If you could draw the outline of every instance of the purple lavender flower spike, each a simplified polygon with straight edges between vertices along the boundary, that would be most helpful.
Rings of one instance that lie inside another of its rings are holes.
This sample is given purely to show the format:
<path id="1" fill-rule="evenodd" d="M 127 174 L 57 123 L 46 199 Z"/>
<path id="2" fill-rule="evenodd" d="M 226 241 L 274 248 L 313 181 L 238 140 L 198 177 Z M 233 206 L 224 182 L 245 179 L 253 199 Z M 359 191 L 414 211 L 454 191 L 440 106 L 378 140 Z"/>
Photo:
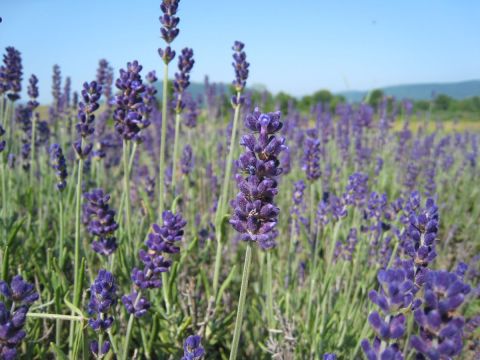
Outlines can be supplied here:
<path id="1" fill-rule="evenodd" d="M 414 318 L 417 324 L 420 328 L 420 336 L 412 336 L 410 342 L 413 348 L 423 355 L 431 359 L 446 359 L 460 354 L 463 348 L 462 335 L 465 322 L 464 318 L 457 314 L 456 310 L 461 306 L 464 301 L 465 297 L 470 291 L 470 287 L 464 284 L 461 278 L 457 274 L 444 271 L 430 271 L 426 276 L 423 306 L 414 311 Z"/>
<path id="2" fill-rule="evenodd" d="M 50 154 L 50 163 L 51 167 L 55 170 L 55 174 L 57 179 L 57 183 L 56 186 L 59 191 L 63 191 L 66 186 L 66 179 L 68 175 L 66 165 L 66 161 L 61 148 L 59 144 L 52 144 L 49 150 Z"/>
<path id="3" fill-rule="evenodd" d="M 32 111 L 36 108 L 37 108 L 39 104 L 37 100 L 38 96 L 39 96 L 38 83 L 38 78 L 34 75 L 32 74 L 29 80 L 29 84 L 27 92 L 30 98 L 29 103 L 28 101 L 28 106 Z"/>
<path id="4" fill-rule="evenodd" d="M 366 339 L 362 340 L 361 345 L 364 352 L 368 360 L 403 360 L 402 352 L 397 344 L 389 345 L 388 344 L 386 348 L 382 349 L 381 345 L 381 341 L 379 338 L 375 338 L 372 344 Z"/>
<path id="5" fill-rule="evenodd" d="M 183 228 L 186 226 L 186 222 L 180 214 L 174 214 L 169 211 L 164 211 L 162 215 L 163 223 L 163 227 L 156 224 L 152 224 L 152 230 L 149 234 L 146 243 L 147 247 L 152 250 L 158 252 L 163 252 L 171 254 L 179 253 L 180 249 L 176 244 L 182 240 L 184 232 Z"/>
<path id="6" fill-rule="evenodd" d="M 136 301 L 139 293 L 134 290 L 129 294 L 122 296 L 122 301 L 127 310 L 128 314 L 134 314 L 135 317 L 140 318 L 146 314 L 151 305 L 149 301 L 145 297 L 141 296 L 136 303 Z"/>
<path id="7" fill-rule="evenodd" d="M 365 202 L 367 197 L 368 191 L 368 175 L 361 173 L 353 173 L 349 178 L 348 183 L 346 187 L 346 193 L 344 194 L 344 198 L 347 205 L 362 206 Z"/>
<path id="8" fill-rule="evenodd" d="M 183 96 L 186 98 L 185 101 L 186 111 L 184 111 L 184 124 L 189 128 L 195 128 L 197 125 L 197 119 L 200 113 L 197 102 L 190 96 Z"/>
<path id="9" fill-rule="evenodd" d="M 161 35 L 165 42 L 169 44 L 177 37 L 179 33 L 179 29 L 176 28 L 180 20 L 176 15 L 178 8 L 179 0 L 163 0 L 160 6 L 161 10 L 164 15 L 159 18 L 162 25 L 161 30 Z"/>
<path id="10" fill-rule="evenodd" d="M 182 174 L 187 175 L 191 173 L 193 169 L 194 165 L 194 159 L 192 147 L 190 145 L 186 145 L 183 150 L 182 156 L 180 161 L 181 163 L 181 168 Z"/>
<path id="11" fill-rule="evenodd" d="M 104 341 L 100 350 L 99 347 L 98 341 L 94 340 L 90 343 L 90 350 L 96 359 L 105 357 L 110 350 L 111 346 L 110 342 L 107 340 Z"/>
<path id="12" fill-rule="evenodd" d="M 233 85 L 237 93 L 236 95 L 232 96 L 231 102 L 234 107 L 243 104 L 245 100 L 244 96 L 238 94 L 242 93 L 246 85 L 246 80 L 248 79 L 249 71 L 248 69 L 250 64 L 246 60 L 246 54 L 243 50 L 245 45 L 239 41 L 235 41 L 232 48 L 234 51 L 233 57 L 234 61 L 231 65 L 234 67 L 235 75 L 235 80 L 233 81 Z"/>
<path id="13" fill-rule="evenodd" d="M 12 101 L 16 101 L 20 98 L 22 75 L 23 77 L 23 70 L 21 57 L 21 53 L 13 47 L 6 47 L 6 53 L 3 57 L 3 61 L 4 65 L 0 66 L 0 95 L 6 94 L 8 98 Z"/>
<path id="14" fill-rule="evenodd" d="M 409 201 L 405 204 L 404 211 L 407 215 L 406 219 L 407 227 L 401 245 L 404 251 L 414 262 L 416 267 L 415 282 L 418 287 L 423 284 L 427 271 L 427 267 L 436 257 L 436 245 L 439 222 L 438 208 L 433 199 L 427 199 L 424 209 L 420 207 L 421 201 L 420 195 L 416 192 L 411 194 Z"/>
<path id="15" fill-rule="evenodd" d="M 76 125 L 76 129 L 81 138 L 73 143 L 73 147 L 79 159 L 86 159 L 92 150 L 93 144 L 89 143 L 84 143 L 85 139 L 94 133 L 93 123 L 95 119 L 94 113 L 99 107 L 99 102 L 101 95 L 102 87 L 98 85 L 96 81 L 89 82 L 91 83 L 86 82 L 83 84 L 83 88 L 81 92 L 82 100 L 78 105 L 78 118 L 79 122 Z"/>
<path id="16" fill-rule="evenodd" d="M 52 95 L 55 106 L 55 113 L 53 114 L 58 115 L 59 108 L 61 100 L 61 73 L 60 66 L 56 64 L 53 66 L 52 85 Z"/>
<path id="17" fill-rule="evenodd" d="M 115 231 L 118 229 L 118 225 L 115 220 L 115 211 L 111 209 L 108 204 L 110 196 L 105 194 L 102 189 L 94 189 L 89 193 L 85 193 L 84 196 L 87 201 L 84 208 L 84 215 L 87 220 L 88 218 L 88 229 L 89 233 L 99 238 L 92 243 L 92 249 L 96 252 L 102 255 L 109 256 L 116 250 L 117 246 L 116 239 L 114 235 Z"/>
<path id="18" fill-rule="evenodd" d="M 144 100 L 144 103 L 148 106 L 152 106 L 156 104 L 156 98 L 157 90 L 154 84 L 158 80 L 156 76 L 156 72 L 154 70 L 149 72 L 148 72 L 145 77 L 145 78 L 148 83 L 145 88 L 145 92 L 143 96 Z M 149 113 L 153 110 L 149 109 Z"/>
<path id="19" fill-rule="evenodd" d="M 88 321 L 91 328 L 96 331 L 105 331 L 110 328 L 114 320 L 112 316 L 108 316 L 109 313 L 117 303 L 116 286 L 114 276 L 109 272 L 103 269 L 102 268 L 99 272 L 97 277 L 90 288 L 91 295 L 88 307 L 88 313 L 91 317 Z"/>
<path id="20" fill-rule="evenodd" d="M 192 69 L 195 62 L 193 58 L 193 50 L 188 48 L 184 48 L 178 58 L 178 66 L 179 72 L 175 73 L 175 77 L 173 81 L 174 91 L 174 108 L 177 113 L 181 113 L 185 106 L 185 103 L 182 98 L 183 94 L 190 84 L 190 72 Z"/>
<path id="21" fill-rule="evenodd" d="M 177 26 L 180 20 L 176 15 L 178 8 L 179 0 L 163 0 L 160 6 L 161 10 L 163 14 L 159 19 L 162 26 L 160 29 L 161 36 L 165 41 L 168 45 L 165 49 L 158 49 L 159 55 L 163 60 L 166 65 L 175 58 L 175 52 L 171 49 L 170 45 L 179 34 L 179 30 Z"/>
<path id="22" fill-rule="evenodd" d="M 25 305 L 18 308 L 12 313 L 8 310 L 3 302 L 0 302 L 0 359 L 12 360 L 17 358 L 17 348 L 25 337 L 27 333 L 23 329 L 26 320 L 26 316 L 28 309 Z"/>
<path id="23" fill-rule="evenodd" d="M 333 353 L 325 353 L 323 356 L 323 360 L 337 360 L 337 355 Z"/>
<path id="24" fill-rule="evenodd" d="M 199 360 L 205 355 L 205 351 L 201 344 L 201 337 L 197 335 L 192 335 L 194 336 L 190 336 L 185 340 L 184 345 L 184 356 L 180 359 L 183 360 Z"/>
<path id="25" fill-rule="evenodd" d="M 239 172 L 235 176 L 239 192 L 231 204 L 234 210 L 230 223 L 241 235 L 241 240 L 257 242 L 261 246 L 266 243 L 270 248 L 272 244 L 271 233 L 276 225 L 279 209 L 273 202 L 274 198 L 278 192 L 276 177 L 282 173 L 279 163 L 278 156 L 285 147 L 285 139 L 274 134 L 282 128 L 279 112 L 262 114 L 257 107 L 253 114 L 247 116 L 245 121 L 246 127 L 253 132 L 243 136 L 240 144 L 244 146 L 246 151 L 242 154 L 237 162 L 237 168 Z"/>
<path id="26" fill-rule="evenodd" d="M 22 276 L 16 274 L 13 278 L 9 286 L 5 281 L 0 281 L 0 293 L 8 299 L 16 304 L 16 305 L 29 306 L 39 298 L 39 294 L 35 290 L 34 285 L 23 280 Z"/>
<path id="27" fill-rule="evenodd" d="M 146 86 L 142 83 L 142 79 L 140 73 L 143 67 L 136 61 L 127 63 L 127 70 L 120 69 L 120 77 L 116 80 L 115 85 L 121 92 L 115 98 L 115 102 L 116 108 L 113 115 L 115 122 L 115 130 L 121 135 L 124 140 L 131 140 L 140 136 L 140 131 L 148 127 L 151 124 L 148 118 L 152 109 L 149 104 L 145 104 L 144 96 L 146 91 Z"/>
<path id="28" fill-rule="evenodd" d="M 314 181 L 321 177 L 320 162 L 320 140 L 309 137 L 306 140 L 305 144 L 303 162 L 303 167 L 302 167 L 306 174 L 308 181 Z"/>

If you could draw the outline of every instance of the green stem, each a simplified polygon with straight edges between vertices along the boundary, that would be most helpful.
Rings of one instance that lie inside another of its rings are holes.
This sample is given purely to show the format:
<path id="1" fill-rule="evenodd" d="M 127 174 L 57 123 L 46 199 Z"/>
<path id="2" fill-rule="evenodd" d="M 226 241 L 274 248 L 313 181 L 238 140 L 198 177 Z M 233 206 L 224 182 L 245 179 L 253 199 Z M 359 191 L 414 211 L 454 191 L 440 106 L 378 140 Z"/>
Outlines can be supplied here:
<path id="1" fill-rule="evenodd" d="M 267 295 L 267 309 L 268 325 L 269 329 L 274 329 L 273 301 L 272 278 L 272 268 L 271 251 L 267 251 L 266 258 L 267 256 L 267 275 L 266 279 Z"/>
<path id="2" fill-rule="evenodd" d="M 32 124 L 31 145 L 31 155 L 30 176 L 30 182 L 31 186 L 35 175 L 35 148 L 36 128 L 36 117 L 33 113 L 32 116 Z"/>
<path id="3" fill-rule="evenodd" d="M 79 273 L 80 259 L 80 234 L 81 212 L 81 195 L 82 187 L 83 165 L 83 159 L 79 158 L 78 163 L 76 193 L 75 222 L 75 232 L 74 255 L 74 289 L 73 304 L 78 307 L 80 300 L 80 295 L 77 290 L 79 288 L 78 283 L 80 275 Z M 74 338 L 74 333 L 75 327 L 72 322 L 70 326 L 69 345 L 69 349 L 72 349 L 72 346 Z M 81 141 L 81 147 L 83 147 L 83 138 Z"/>
<path id="4" fill-rule="evenodd" d="M 311 277 L 309 297 L 307 309 L 307 326 L 310 330 L 311 314 L 311 310 L 313 302 L 313 298 L 315 293 L 315 287 L 317 272 L 317 258 L 318 260 L 317 251 L 318 235 L 317 235 L 319 232 L 317 227 L 315 236 L 314 237 L 313 249 L 312 253 L 313 255 L 311 273 Z"/>
<path id="5" fill-rule="evenodd" d="M 76 321 L 82 321 L 84 318 L 82 316 L 68 315 L 55 314 L 43 313 L 33 313 L 29 312 L 28 314 L 27 312 L 27 317 L 35 318 L 50 319 L 55 320 Z"/>
<path id="6" fill-rule="evenodd" d="M 178 111 L 176 112 L 175 121 L 175 125 L 174 146 L 173 158 L 172 173 L 172 191 L 174 198 L 175 196 L 176 173 L 176 171 L 178 160 L 179 137 L 180 129 L 180 112 Z"/>
<path id="7" fill-rule="evenodd" d="M 63 251 L 64 245 L 64 219 L 63 200 L 60 192 L 59 201 L 59 244 L 58 251 L 59 263 L 60 269 L 63 269 L 64 261 Z"/>
<path id="8" fill-rule="evenodd" d="M 225 206 L 227 202 L 228 193 L 229 189 L 229 183 L 230 179 L 234 153 L 236 142 L 236 136 L 238 124 L 238 121 L 240 113 L 240 105 L 237 105 L 236 104 L 235 108 L 233 124 L 232 131 L 230 138 L 230 142 L 229 153 L 227 159 L 226 167 L 224 175 L 222 191 L 221 205 L 220 210 L 223 215 L 225 212 Z M 239 104 L 240 102 L 239 100 L 241 95 L 239 91 L 237 94 L 237 103 Z"/>
<path id="9" fill-rule="evenodd" d="M 292 286 L 291 287 L 292 281 L 292 275 L 293 271 L 292 267 L 294 255 L 296 238 L 296 223 L 297 219 L 295 214 L 293 214 L 290 232 L 290 240 L 288 253 L 287 268 L 287 278 L 288 282 L 287 284 L 286 307 L 286 311 L 287 319 L 289 318 L 290 306 L 290 293 Z"/>
<path id="10" fill-rule="evenodd" d="M 131 219 L 130 195 L 129 173 L 129 169 L 128 154 L 129 144 L 127 140 L 123 140 L 123 155 L 124 177 L 124 186 L 125 202 L 126 218 L 127 240 L 127 248 L 129 248 L 132 244 Z"/>
<path id="11" fill-rule="evenodd" d="M 138 146 L 136 142 L 134 142 L 132 148 L 132 149 L 129 160 L 128 168 L 128 172 L 129 178 L 131 175 L 133 164 L 134 159 L 137 147 Z M 121 197 L 119 208 L 119 209 L 123 209 L 125 205 L 125 200 L 126 196 L 125 192 L 122 192 Z M 118 217 L 120 226 L 122 226 L 124 220 L 123 217 L 123 212 L 120 212 Z"/>
<path id="12" fill-rule="evenodd" d="M 237 91 L 237 105 L 235 107 L 234 117 L 232 131 L 230 138 L 230 144 L 229 153 L 227 159 L 223 182 L 222 195 L 217 206 L 217 213 L 221 215 L 216 218 L 222 218 L 225 213 L 225 208 L 227 200 L 229 184 L 233 160 L 238 123 L 238 119 L 240 114 L 240 101 L 241 93 Z M 217 247 L 213 280 L 214 298 L 216 298 L 218 288 L 218 284 L 221 265 L 222 248 L 223 238 L 223 231 L 217 231 Z"/>
<path id="13" fill-rule="evenodd" d="M 1 176 L 2 198 L 2 218 L 4 234 L 3 237 L 6 244 L 7 238 L 7 200 L 6 202 L 7 195 L 6 178 L 5 161 L 2 155 L 1 172 Z M 0 259 L 1 261 L 1 257 L 0 255 Z"/>
<path id="14" fill-rule="evenodd" d="M 98 338 L 98 359 L 102 359 L 104 354 L 102 353 L 103 335 L 103 331 L 99 331 Z"/>
<path id="15" fill-rule="evenodd" d="M 248 242 L 246 251 L 245 255 L 245 259 L 240 293 L 238 306 L 237 310 L 235 326 L 230 355 L 229 360 L 235 360 L 237 357 L 238 348 L 241 330 L 244 312 L 245 301 L 246 299 L 246 294 L 248 286 L 248 281 L 250 269 L 252 254 L 252 250 L 250 242 Z"/>
<path id="16" fill-rule="evenodd" d="M 170 297 L 168 289 L 168 277 L 166 272 L 162 272 L 162 284 L 163 282 L 162 290 L 165 303 L 166 313 L 169 314 L 170 312 Z"/>
<path id="17" fill-rule="evenodd" d="M 164 208 L 164 189 L 165 163 L 166 138 L 167 126 L 167 105 L 168 97 L 167 93 L 168 89 L 168 65 L 166 62 L 164 65 L 163 92 L 162 109 L 162 116 L 161 139 L 160 153 L 159 166 L 159 212 L 158 216 L 161 218 Z"/>
<path id="18" fill-rule="evenodd" d="M 130 314 L 129 318 L 125 340 L 124 350 L 122 358 L 123 360 L 127 360 L 128 358 L 128 354 L 129 346 L 131 335 L 132 327 L 133 329 L 134 313 Z M 133 306 L 134 307 L 134 309 L 141 297 L 141 291 L 139 290 Z"/>
<path id="19" fill-rule="evenodd" d="M 216 299 L 216 297 L 218 289 L 219 278 L 221 261 L 222 253 L 222 243 L 219 241 L 217 241 L 216 255 L 215 260 L 214 274 L 213 281 L 213 292 Z"/>

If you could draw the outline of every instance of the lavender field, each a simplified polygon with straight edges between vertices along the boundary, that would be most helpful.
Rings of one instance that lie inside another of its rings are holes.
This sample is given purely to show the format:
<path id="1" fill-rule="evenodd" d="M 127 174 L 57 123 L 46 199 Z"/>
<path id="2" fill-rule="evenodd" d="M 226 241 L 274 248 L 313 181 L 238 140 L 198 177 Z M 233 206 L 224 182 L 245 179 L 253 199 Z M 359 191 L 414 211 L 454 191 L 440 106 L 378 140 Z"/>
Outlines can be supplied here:
<path id="1" fill-rule="evenodd" d="M 480 359 L 480 182 L 478 113 L 470 113 L 470 122 L 458 121 L 450 112 L 438 112 L 439 101 L 434 98 L 424 106 L 410 100 L 369 93 L 362 101 L 353 103 L 340 96 L 312 97 L 306 102 L 250 88 L 249 73 L 255 67 L 248 44 L 232 39 L 232 84 L 225 87 L 206 79 L 201 93 L 192 94 L 190 77 L 196 66 L 195 49 L 176 47 L 176 40 L 183 27 L 180 0 L 163 0 L 157 8 L 161 38 L 156 70 L 142 67 L 142 54 L 133 54 L 116 70 L 106 58 L 98 60 L 98 70 L 77 89 L 58 64 L 53 66 L 51 102 L 40 102 L 39 85 L 42 81 L 21 63 L 26 59 L 14 42 L 3 50 L 0 77 L 0 359 L 286 359 L 357 359 L 380 360 L 421 359 Z"/>

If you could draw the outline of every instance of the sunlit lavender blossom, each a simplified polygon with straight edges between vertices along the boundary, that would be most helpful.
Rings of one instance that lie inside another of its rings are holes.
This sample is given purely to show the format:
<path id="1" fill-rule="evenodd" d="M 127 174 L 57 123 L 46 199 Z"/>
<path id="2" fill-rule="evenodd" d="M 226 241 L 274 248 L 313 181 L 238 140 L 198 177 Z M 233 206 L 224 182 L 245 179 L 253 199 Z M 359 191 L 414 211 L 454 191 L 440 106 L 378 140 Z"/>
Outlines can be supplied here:
<path id="1" fill-rule="evenodd" d="M 142 67 L 136 60 L 127 64 L 127 70 L 120 69 L 120 77 L 116 80 L 115 85 L 121 92 L 115 96 L 115 103 L 116 107 L 113 116 L 115 123 L 115 128 L 118 134 L 125 140 L 132 140 L 139 136 L 140 131 L 151 124 L 148 118 L 151 108 L 144 103 L 145 86 L 142 82 L 141 74 Z"/>
<path id="2" fill-rule="evenodd" d="M 115 220 L 115 211 L 110 208 L 108 203 L 110 199 L 110 196 L 104 193 L 102 189 L 94 189 L 89 193 L 85 193 L 84 196 L 87 201 L 84 210 L 84 214 L 88 220 L 88 229 L 89 233 L 99 238 L 92 243 L 92 249 L 99 254 L 107 256 L 112 254 L 117 249 L 116 237 L 113 235 L 118 228 L 118 225 Z"/>
<path id="3" fill-rule="evenodd" d="M 180 359 L 183 360 L 199 360 L 205 355 L 205 351 L 201 344 L 201 337 L 197 335 L 192 335 L 194 336 L 190 336 L 185 340 L 184 345 L 184 356 Z"/>
<path id="4" fill-rule="evenodd" d="M 163 0 L 160 6 L 161 10 L 163 14 L 159 19 L 162 26 L 160 29 L 161 36 L 165 41 L 168 45 L 165 49 L 158 48 L 158 52 L 160 56 L 163 60 L 166 65 L 175 57 L 175 52 L 171 49 L 170 45 L 173 41 L 179 34 L 179 30 L 177 26 L 180 20 L 176 15 L 178 8 L 179 0 Z"/>
<path id="5" fill-rule="evenodd" d="M 6 53 L 3 57 L 3 64 L 0 68 L 0 95 L 6 94 L 9 100 L 14 101 L 18 100 L 20 97 L 21 88 L 21 84 L 23 73 L 21 54 L 18 50 L 11 46 L 6 48 Z"/>
<path id="6" fill-rule="evenodd" d="M 235 177 L 239 191 L 236 197 L 231 203 L 234 211 L 229 223 L 241 234 L 241 240 L 257 242 L 261 247 L 273 245 L 271 239 L 272 231 L 276 225 L 279 209 L 273 201 L 278 192 L 276 177 L 282 173 L 279 163 L 278 156 L 285 147 L 285 139 L 274 135 L 282 128 L 279 112 L 262 114 L 257 107 L 254 112 L 246 117 L 245 124 L 251 133 L 242 137 L 241 144 L 246 150 L 240 157 L 237 163 L 237 169 L 243 173 L 237 173 Z"/>
<path id="7" fill-rule="evenodd" d="M 445 271 L 430 271 L 426 276 L 424 297 L 424 301 L 421 307 L 414 311 L 414 315 L 415 321 L 420 328 L 420 336 L 413 335 L 410 342 L 413 348 L 423 355 L 431 359 L 448 359 L 460 354 L 463 348 L 462 335 L 463 329 L 465 322 L 463 317 L 457 314 L 456 310 L 461 306 L 464 301 L 465 295 L 470 292 L 470 287 L 464 284 L 461 278 L 456 274 Z"/>
<path id="8" fill-rule="evenodd" d="M 303 169 L 309 181 L 314 181 L 321 177 L 320 162 L 320 140 L 311 137 L 307 137 L 304 146 Z"/>
<path id="9" fill-rule="evenodd" d="M 181 113 L 184 107 L 185 107 L 185 103 L 182 97 L 185 91 L 190 85 L 190 72 L 192 69 L 195 62 L 193 58 L 193 50 L 189 48 L 184 48 L 178 58 L 178 66 L 179 72 L 175 73 L 175 77 L 173 81 L 174 91 L 174 108 L 177 113 Z"/>
<path id="10" fill-rule="evenodd" d="M 243 104 L 245 101 L 245 97 L 238 94 L 242 93 L 246 85 L 246 80 L 248 79 L 249 71 L 248 69 L 250 64 L 246 60 L 246 54 L 243 50 L 245 45 L 239 41 L 235 41 L 232 48 L 234 51 L 233 57 L 234 61 L 232 64 L 234 68 L 235 74 L 235 80 L 233 81 L 233 85 L 237 94 L 233 95 L 231 99 L 232 105 L 235 106 Z"/>
<path id="11" fill-rule="evenodd" d="M 193 169 L 194 165 L 194 157 L 192 148 L 190 145 L 186 145 L 183 150 L 181 159 L 180 164 L 181 162 L 181 170 L 182 174 L 187 175 L 191 173 Z"/>
<path id="12" fill-rule="evenodd" d="M 57 179 L 57 183 L 56 186 L 59 191 L 63 191 L 66 186 L 66 179 L 68 175 L 67 171 L 66 162 L 63 152 L 59 144 L 52 144 L 49 150 L 50 154 L 50 163 L 51 167 L 55 170 L 55 174 Z"/>

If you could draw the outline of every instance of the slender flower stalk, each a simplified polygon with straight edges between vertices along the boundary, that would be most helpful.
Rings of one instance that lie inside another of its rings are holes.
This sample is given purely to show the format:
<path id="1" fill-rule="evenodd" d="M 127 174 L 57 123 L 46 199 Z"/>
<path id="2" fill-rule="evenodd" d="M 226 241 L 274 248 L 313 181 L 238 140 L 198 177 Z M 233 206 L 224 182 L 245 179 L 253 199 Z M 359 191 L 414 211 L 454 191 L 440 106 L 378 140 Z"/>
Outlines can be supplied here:
<path id="1" fill-rule="evenodd" d="M 36 76 L 32 75 L 29 80 L 28 94 L 30 99 L 27 106 L 29 107 L 32 115 L 31 141 L 30 148 L 31 152 L 30 156 L 31 160 L 30 175 L 30 181 L 32 182 L 34 178 L 36 161 L 35 160 L 36 136 L 36 126 L 37 128 L 36 120 L 36 116 L 34 116 L 33 111 L 37 108 L 39 104 L 37 100 L 39 94 L 38 89 L 38 80 Z"/>
<path id="2" fill-rule="evenodd" d="M 49 150 L 50 152 L 50 163 L 51 167 L 55 170 L 57 181 L 56 187 L 59 191 L 59 231 L 58 252 L 58 256 L 59 260 L 60 268 L 63 268 L 63 264 L 64 258 L 63 254 L 64 240 L 64 223 L 63 202 L 62 193 L 66 186 L 66 179 L 68 175 L 66 165 L 66 161 L 61 148 L 59 144 L 52 144 Z"/>
<path id="3" fill-rule="evenodd" d="M 237 359 L 238 347 L 243 319 L 244 315 L 244 310 L 246 297 L 246 293 L 248 288 L 248 281 L 250 270 L 251 261 L 252 253 L 252 245 L 248 241 L 245 255 L 244 266 L 242 276 L 242 280 L 237 311 L 234 332 L 229 359 L 233 360 Z"/>
<path id="4" fill-rule="evenodd" d="M 1 211 L 3 224 L 7 223 L 6 222 L 7 216 L 7 201 L 6 196 L 7 198 L 6 174 L 6 163 L 5 159 L 4 152 L 6 145 L 6 140 L 0 140 L 0 168 L 1 173 L 0 174 L 1 178 L 2 202 L 2 207 Z M 7 133 L 0 124 L 0 139 Z M 0 259 L 3 263 L 4 259 L 3 258 L 3 248 L 0 248 Z M 5 239 L 7 230 L 5 225 L 4 228 L 4 233 L 3 235 Z M 3 99 L 0 98 L 0 100 L 3 104 Z"/>
<path id="5" fill-rule="evenodd" d="M 76 153 L 78 161 L 75 203 L 75 228 L 74 263 L 74 291 L 73 304 L 77 307 L 79 306 L 81 294 L 80 273 L 81 262 L 80 261 L 80 227 L 81 223 L 82 183 L 84 161 L 92 151 L 93 143 L 86 144 L 86 139 L 94 133 L 93 123 L 95 119 L 94 113 L 99 107 L 99 102 L 102 88 L 94 81 L 90 83 L 85 82 L 83 85 L 82 94 L 83 101 L 79 103 L 78 117 L 79 121 L 75 127 L 80 136 L 79 140 L 73 143 L 73 147 Z M 69 347 L 72 351 L 73 340 L 75 328 L 73 321 L 70 328 Z"/>
<path id="6" fill-rule="evenodd" d="M 132 243 L 132 227 L 130 197 L 130 181 L 129 166 L 130 144 L 131 140 L 138 141 L 142 141 L 141 131 L 149 126 L 150 122 L 148 118 L 151 111 L 149 100 L 145 97 L 146 91 L 146 86 L 142 83 L 142 79 L 140 74 L 142 67 L 136 60 L 127 64 L 127 70 L 121 69 L 119 78 L 116 80 L 115 85 L 121 91 L 115 98 L 116 108 L 113 115 L 115 122 L 115 128 L 117 132 L 123 139 L 123 160 L 124 182 L 124 190 L 126 221 L 127 237 L 129 248 Z"/>
<path id="7" fill-rule="evenodd" d="M 229 143 L 230 144 L 229 151 L 226 162 L 222 190 L 222 194 L 217 207 L 217 217 L 221 223 L 226 212 L 227 199 L 229 191 L 229 186 L 231 174 L 236 141 L 236 136 L 241 107 L 246 102 L 242 94 L 246 85 L 246 81 L 249 73 L 249 64 L 246 60 L 246 54 L 243 50 L 245 44 L 236 40 L 233 46 L 234 53 L 233 57 L 234 61 L 233 65 L 235 73 L 235 79 L 233 82 L 236 92 L 231 101 L 234 112 L 233 125 Z M 217 239 L 217 246 L 213 282 L 213 292 L 215 298 L 217 293 L 221 263 L 223 240 L 222 224 L 217 222 L 218 233 L 216 237 Z"/>
<path id="8" fill-rule="evenodd" d="M 179 33 L 177 26 L 180 20 L 176 15 L 178 8 L 179 0 L 163 0 L 160 7 L 163 15 L 159 18 L 162 25 L 161 29 L 160 29 L 162 37 L 167 44 L 165 49 L 158 48 L 158 52 L 164 63 L 163 91 L 162 96 L 162 118 L 161 139 L 159 165 L 159 215 L 163 214 L 164 209 L 165 183 L 165 177 L 166 163 L 165 159 L 166 153 L 166 142 L 168 115 L 168 64 L 175 58 L 175 52 L 170 46 Z"/>
<path id="9" fill-rule="evenodd" d="M 229 222 L 240 235 L 240 239 L 247 242 L 244 267 L 235 327 L 230 356 L 230 360 L 236 359 L 241 328 L 243 319 L 246 294 L 252 254 L 251 243 L 257 243 L 263 250 L 274 248 L 276 232 L 274 229 L 277 223 L 279 209 L 273 201 L 278 192 L 276 177 L 282 173 L 282 168 L 279 167 L 279 154 L 286 149 L 285 139 L 275 135 L 283 126 L 279 112 L 262 114 L 257 107 L 254 112 L 246 117 L 245 124 L 251 133 L 243 136 L 240 143 L 247 150 L 242 154 L 237 162 L 237 167 L 240 172 L 235 175 L 239 192 L 231 204 L 234 212 Z M 271 287 L 268 291 L 269 307 L 273 308 Z M 273 323 L 273 316 L 269 314 L 269 323 Z M 271 261 L 267 271 L 271 270 Z"/>
<path id="10" fill-rule="evenodd" d="M 184 48 L 178 58 L 178 66 L 179 72 L 175 74 L 174 87 L 175 95 L 175 125 L 174 146 L 173 159 L 172 174 L 173 178 L 172 180 L 173 192 L 175 195 L 175 188 L 177 172 L 177 166 L 179 154 L 179 139 L 181 118 L 181 114 L 185 106 L 184 100 L 182 98 L 186 89 L 190 86 L 189 74 L 194 64 L 193 55 L 193 50 L 188 48 Z"/>

